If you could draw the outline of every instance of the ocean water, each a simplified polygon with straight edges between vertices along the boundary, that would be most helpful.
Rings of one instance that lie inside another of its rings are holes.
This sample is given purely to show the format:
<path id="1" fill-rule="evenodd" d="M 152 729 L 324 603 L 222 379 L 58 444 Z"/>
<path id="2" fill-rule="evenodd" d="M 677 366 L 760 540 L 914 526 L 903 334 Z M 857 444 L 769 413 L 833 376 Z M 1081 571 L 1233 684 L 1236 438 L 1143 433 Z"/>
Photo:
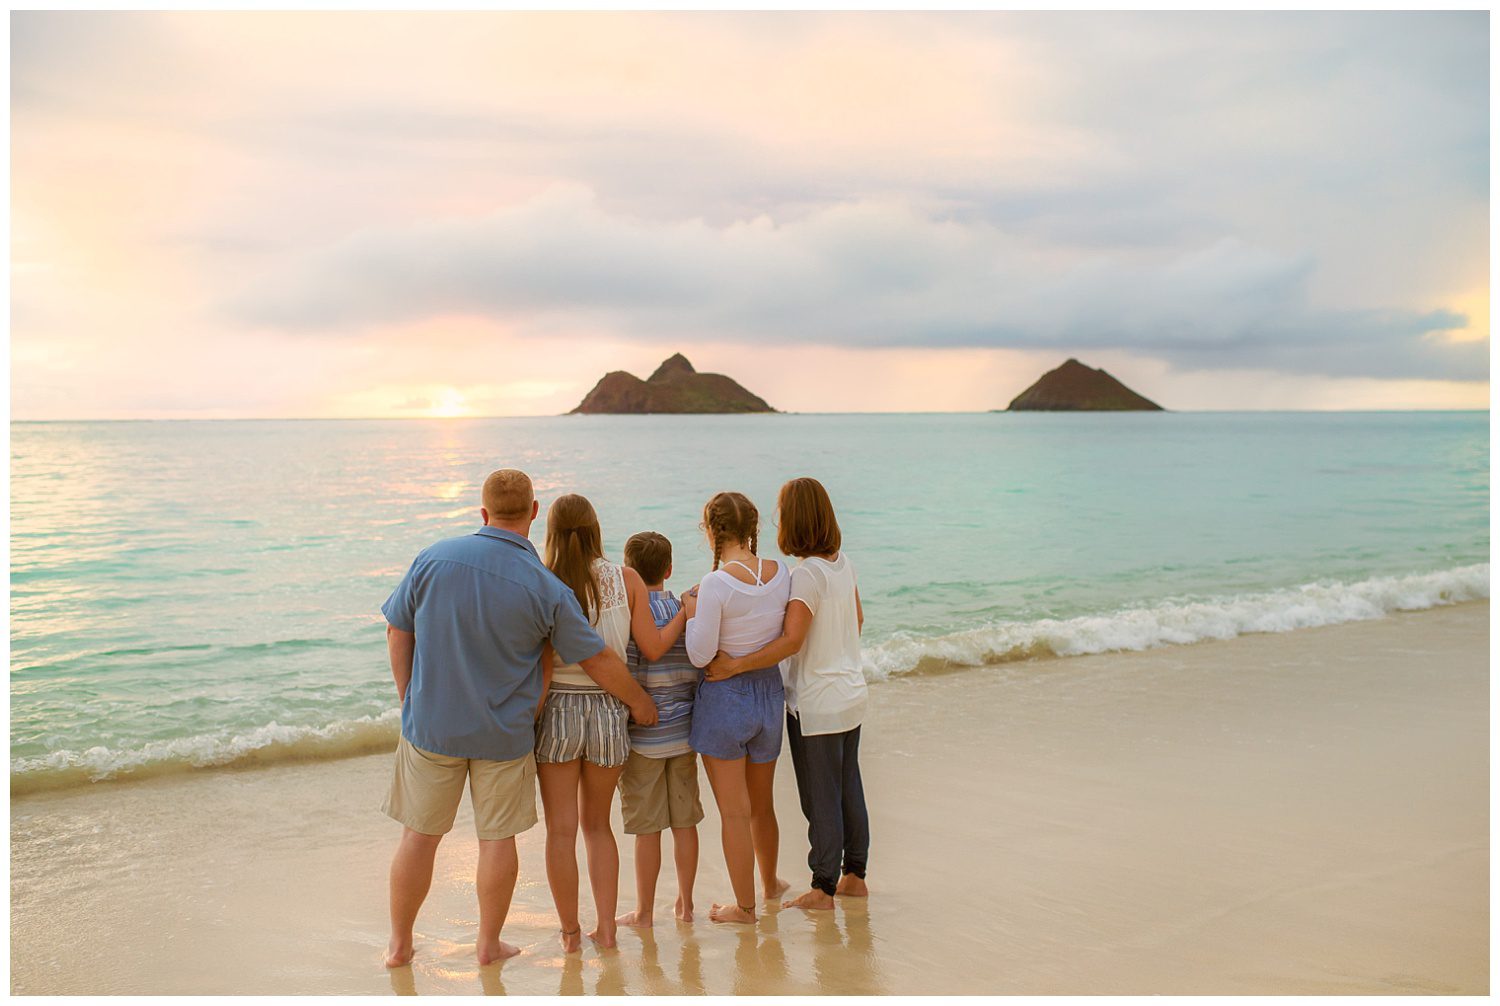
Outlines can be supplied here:
<path id="1" fill-rule="evenodd" d="M 763 511 L 762 553 L 774 557 L 774 492 L 787 477 L 812 474 L 828 486 L 859 574 L 866 613 L 866 674 L 873 680 L 955 664 L 1053 672 L 1066 665 L 1039 658 L 1159 646 L 1360 619 L 1488 596 L 1488 413 L 809 415 L 678 417 L 567 417 L 475 420 L 12 423 L 12 793 L 151 773 L 374 750 L 393 741 L 398 720 L 378 608 L 422 546 L 478 527 L 478 484 L 494 467 L 522 467 L 532 475 L 543 506 L 563 492 L 582 492 L 596 504 L 611 558 L 631 532 L 655 528 L 675 542 L 674 590 L 687 588 L 710 566 L 710 552 L 697 527 L 704 501 L 721 488 L 746 492 Z"/>

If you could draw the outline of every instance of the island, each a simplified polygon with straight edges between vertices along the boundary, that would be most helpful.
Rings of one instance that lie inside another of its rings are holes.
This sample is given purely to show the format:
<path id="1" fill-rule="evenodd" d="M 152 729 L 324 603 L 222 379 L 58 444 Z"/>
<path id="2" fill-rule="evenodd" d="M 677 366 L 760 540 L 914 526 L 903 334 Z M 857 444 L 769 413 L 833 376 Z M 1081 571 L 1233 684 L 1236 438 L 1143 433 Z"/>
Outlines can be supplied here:
<path id="1" fill-rule="evenodd" d="M 1102 369 L 1092 368 L 1070 357 L 1060 366 L 1048 372 L 1013 400 L 1006 411 L 1165 411 L 1161 406 L 1132 390 Z"/>
<path id="2" fill-rule="evenodd" d="M 569 414 L 649 414 L 775 413 L 775 409 L 727 376 L 713 373 L 699 373 L 680 352 L 665 360 L 649 378 L 644 381 L 625 371 L 608 372 Z"/>

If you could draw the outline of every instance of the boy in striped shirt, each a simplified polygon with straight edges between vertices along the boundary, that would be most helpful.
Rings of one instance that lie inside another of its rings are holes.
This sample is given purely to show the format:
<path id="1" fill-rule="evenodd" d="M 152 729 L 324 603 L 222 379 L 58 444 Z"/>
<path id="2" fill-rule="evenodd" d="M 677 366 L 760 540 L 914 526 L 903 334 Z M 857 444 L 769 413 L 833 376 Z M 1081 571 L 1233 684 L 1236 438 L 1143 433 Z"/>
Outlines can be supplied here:
<path id="1" fill-rule="evenodd" d="M 659 715 L 655 726 L 629 725 L 631 753 L 619 781 L 625 832 L 635 836 L 635 865 L 638 907 L 617 918 L 617 923 L 641 928 L 652 927 L 656 885 L 661 866 L 663 830 L 671 829 L 679 892 L 675 905 L 676 919 L 692 922 L 692 895 L 698 860 L 697 825 L 704 816 L 699 797 L 697 758 L 689 743 L 693 702 L 702 671 L 691 664 L 681 637 L 659 660 L 647 663 L 632 642 L 627 646 L 626 663 L 634 677 L 655 703 Z M 659 628 L 671 620 L 681 608 L 681 602 L 663 586 L 672 569 L 671 543 L 665 536 L 651 530 L 634 534 L 624 545 L 624 564 L 639 573 L 646 586 L 653 619 Z"/>

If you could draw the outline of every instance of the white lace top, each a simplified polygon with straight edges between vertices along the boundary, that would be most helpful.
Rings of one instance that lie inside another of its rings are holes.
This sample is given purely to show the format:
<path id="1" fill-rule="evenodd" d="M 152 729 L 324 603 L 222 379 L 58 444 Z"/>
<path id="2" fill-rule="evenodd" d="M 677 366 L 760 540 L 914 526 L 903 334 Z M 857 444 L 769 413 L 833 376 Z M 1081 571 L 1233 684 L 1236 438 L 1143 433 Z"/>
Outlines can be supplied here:
<path id="1" fill-rule="evenodd" d="M 599 611 L 589 613 L 590 624 L 594 626 L 610 649 L 623 660 L 630 635 L 630 612 L 622 567 L 601 558 L 595 560 L 592 568 L 600 589 L 601 607 Z M 602 691 L 579 665 L 575 663 L 555 666 L 552 681 L 554 687 L 560 686 L 573 691 L 581 690 Z"/>

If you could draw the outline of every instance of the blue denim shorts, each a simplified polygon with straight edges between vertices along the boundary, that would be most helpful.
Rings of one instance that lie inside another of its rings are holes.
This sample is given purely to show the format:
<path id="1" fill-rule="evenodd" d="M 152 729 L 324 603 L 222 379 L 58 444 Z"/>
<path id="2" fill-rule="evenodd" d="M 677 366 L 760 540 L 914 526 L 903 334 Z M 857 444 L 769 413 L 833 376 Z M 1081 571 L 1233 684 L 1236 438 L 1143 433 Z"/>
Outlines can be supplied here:
<path id="1" fill-rule="evenodd" d="M 699 683 L 694 703 L 689 741 L 692 748 L 698 753 L 723 760 L 733 760 L 748 756 L 750 763 L 761 764 L 776 760 L 781 752 L 784 727 L 784 689 L 778 666 L 743 673 L 721 681 L 704 680 Z"/>

